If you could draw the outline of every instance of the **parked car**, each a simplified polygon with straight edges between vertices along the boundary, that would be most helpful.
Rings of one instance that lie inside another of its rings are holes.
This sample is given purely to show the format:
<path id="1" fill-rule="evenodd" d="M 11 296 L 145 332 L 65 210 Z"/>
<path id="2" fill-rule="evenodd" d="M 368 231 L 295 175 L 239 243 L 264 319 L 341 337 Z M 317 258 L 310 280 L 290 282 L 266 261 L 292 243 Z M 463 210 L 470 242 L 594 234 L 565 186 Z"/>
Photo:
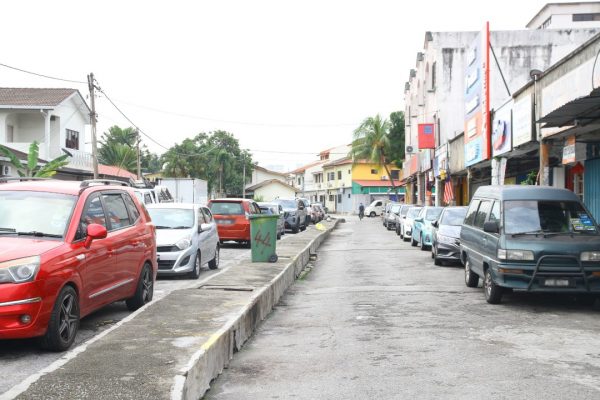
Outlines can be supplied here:
<path id="1" fill-rule="evenodd" d="M 400 236 L 403 241 L 407 241 L 411 240 L 411 235 L 413 227 L 413 220 L 417 217 L 421 210 L 422 206 L 411 206 L 408 211 L 401 225 L 401 232 Z"/>
<path id="2" fill-rule="evenodd" d="M 384 225 L 387 229 L 388 230 L 395 230 L 396 218 L 396 217 L 400 210 L 402 206 L 402 204 L 398 203 L 390 203 L 391 205 L 389 209 L 384 215 Z"/>
<path id="3" fill-rule="evenodd" d="M 106 305 L 124 299 L 129 310 L 136 310 L 152 300 L 157 267 L 156 256 L 155 229 L 146 210 L 141 205 L 130 187 L 118 186 L 122 183 L 103 180 L 77 182 L 70 181 L 47 180 L 0 184 L 0 339 L 40 337 L 40 343 L 45 348 L 56 351 L 64 351 L 71 346 L 78 332 L 80 319 Z"/>
<path id="4" fill-rule="evenodd" d="M 391 207 L 395 204 L 397 203 L 393 202 L 388 202 L 383 208 L 382 212 L 381 213 L 381 217 L 382 225 L 385 227 L 387 227 L 386 221 L 388 217 L 389 211 L 390 213 Z"/>
<path id="5" fill-rule="evenodd" d="M 438 219 L 444 207 L 425 206 L 421 210 L 418 216 L 414 220 L 413 225 L 413 229 L 411 237 L 411 245 L 414 246 L 420 245 L 421 250 L 426 250 L 431 247 L 432 239 L 432 231 L 433 229 L 432 222 Z"/>
<path id="6" fill-rule="evenodd" d="M 280 204 L 263 202 L 259 202 L 258 205 L 261 211 L 261 213 L 271 215 L 278 215 L 277 228 L 277 240 L 281 239 L 281 236 L 285 234 L 285 224 L 283 207 Z"/>
<path id="7" fill-rule="evenodd" d="M 305 227 L 309 226 L 312 221 L 313 223 L 312 216 L 312 210 L 310 206 L 310 202 L 308 199 L 304 198 L 299 198 L 299 200 L 303 203 L 305 212 L 306 213 L 305 222 Z"/>
<path id="8" fill-rule="evenodd" d="M 158 274 L 163 276 L 184 275 L 193 279 L 198 279 L 203 265 L 208 264 L 209 269 L 217 269 L 219 264 L 219 238 L 216 224 L 210 211 L 207 207 L 186 203 L 160 203 L 147 205 L 148 211 L 157 230 L 157 238 Z"/>
<path id="9" fill-rule="evenodd" d="M 383 211 L 385 207 L 385 206 L 389 201 L 390 200 L 380 199 L 379 200 L 375 200 L 369 205 L 365 208 L 365 215 L 369 217 L 374 217 L 380 215 Z"/>
<path id="10" fill-rule="evenodd" d="M 311 207 L 316 210 L 319 220 L 318 222 L 327 219 L 328 215 L 327 214 L 326 208 L 320 203 L 311 203 Z"/>
<path id="11" fill-rule="evenodd" d="M 306 212 L 304 203 L 298 199 L 290 198 L 279 198 L 272 201 L 275 203 L 281 205 L 284 211 L 285 229 L 290 229 L 293 233 L 297 233 L 306 229 Z"/>
<path id="12" fill-rule="evenodd" d="M 208 202 L 208 207 L 213 215 L 216 223 L 219 237 L 221 244 L 225 241 L 233 241 L 245 244 L 250 248 L 251 240 L 250 225 L 249 216 L 253 214 L 261 214 L 259 206 L 254 201 L 249 199 L 229 198 L 213 199 Z"/>
<path id="13" fill-rule="evenodd" d="M 461 232 L 460 240 L 461 258 L 465 267 L 465 284 L 470 287 L 476 287 L 480 277 L 483 278 L 484 295 L 488 303 L 498 304 L 507 289 L 541 292 L 554 292 L 580 294 L 580 298 L 594 301 L 600 292 L 600 231 L 591 214 L 574 193 L 568 190 L 548 187 L 517 185 L 479 187 L 471 200 Z"/>
<path id="14" fill-rule="evenodd" d="M 432 223 L 433 229 L 431 250 L 435 265 L 440 265 L 445 261 L 460 261 L 460 233 L 462 224 L 468 207 L 457 206 L 455 207 L 445 207 L 437 220 Z"/>
<path id="15" fill-rule="evenodd" d="M 399 212 L 395 215 L 394 219 L 395 227 L 396 234 L 402 237 L 401 235 L 402 233 L 402 226 L 408 212 L 412 205 L 403 204 L 400 208 Z"/>

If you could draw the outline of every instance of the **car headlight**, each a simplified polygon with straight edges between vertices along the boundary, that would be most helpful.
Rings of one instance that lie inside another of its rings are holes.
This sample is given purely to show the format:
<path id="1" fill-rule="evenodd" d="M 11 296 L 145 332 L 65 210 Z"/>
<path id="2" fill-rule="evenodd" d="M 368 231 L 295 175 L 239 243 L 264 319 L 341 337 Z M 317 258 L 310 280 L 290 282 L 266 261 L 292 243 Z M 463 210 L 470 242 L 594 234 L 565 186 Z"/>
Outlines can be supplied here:
<path id="1" fill-rule="evenodd" d="M 582 252 L 580 256 L 581 261 L 600 261 L 600 251 L 591 251 L 587 252 Z"/>
<path id="2" fill-rule="evenodd" d="M 498 258 L 504 260 L 517 260 L 534 261 L 534 255 L 532 251 L 526 250 L 512 250 L 498 249 L 497 254 Z"/>
<path id="3" fill-rule="evenodd" d="M 436 238 L 439 243 L 451 244 L 455 244 L 456 240 L 455 238 L 438 234 Z"/>
<path id="4" fill-rule="evenodd" d="M 184 250 L 190 247 L 191 245 L 191 239 L 189 238 L 184 238 L 180 240 L 175 244 L 180 250 Z"/>
<path id="5" fill-rule="evenodd" d="M 33 256 L 35 257 L 30 257 L 18 259 L 0 263 L 0 283 L 20 283 L 29 282 L 33 280 L 39 270 L 40 264 L 40 256 Z"/>

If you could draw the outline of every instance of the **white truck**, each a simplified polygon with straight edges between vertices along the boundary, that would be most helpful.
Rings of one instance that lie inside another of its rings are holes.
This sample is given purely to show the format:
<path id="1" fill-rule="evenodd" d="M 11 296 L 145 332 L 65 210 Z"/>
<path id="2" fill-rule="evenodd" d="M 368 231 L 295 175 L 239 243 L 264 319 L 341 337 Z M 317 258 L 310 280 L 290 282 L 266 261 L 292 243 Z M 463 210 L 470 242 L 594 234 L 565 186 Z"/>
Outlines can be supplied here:
<path id="1" fill-rule="evenodd" d="M 208 192 L 207 181 L 201 179 L 191 178 L 160 178 L 157 185 L 167 188 L 176 203 L 185 203 L 206 204 L 208 200 Z"/>

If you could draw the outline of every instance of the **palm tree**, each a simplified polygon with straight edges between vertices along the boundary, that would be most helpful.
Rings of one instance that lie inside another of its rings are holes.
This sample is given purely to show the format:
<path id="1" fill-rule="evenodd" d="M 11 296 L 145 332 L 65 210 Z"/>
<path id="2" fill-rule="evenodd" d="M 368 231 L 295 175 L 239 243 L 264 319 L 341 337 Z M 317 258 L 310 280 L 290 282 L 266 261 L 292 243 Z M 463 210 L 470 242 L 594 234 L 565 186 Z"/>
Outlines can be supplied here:
<path id="1" fill-rule="evenodd" d="M 125 144 L 113 142 L 102 145 L 98 152 L 100 163 L 107 165 L 114 166 L 133 172 L 137 169 L 137 154 L 135 149 Z"/>
<path id="2" fill-rule="evenodd" d="M 391 145 L 389 136 L 390 126 L 390 122 L 386 119 L 382 119 L 378 113 L 375 117 L 367 117 L 354 132 L 351 153 L 354 162 L 361 160 L 367 160 L 372 163 L 384 167 L 391 184 L 393 192 L 398 192 L 388 168 L 388 163 L 392 161 L 390 158 L 391 150 Z"/>
<path id="3" fill-rule="evenodd" d="M 20 177 L 25 177 L 48 178 L 54 176 L 60 168 L 70 163 L 67 160 L 70 154 L 65 154 L 50 161 L 43 165 L 38 165 L 39 149 L 39 143 L 35 141 L 30 145 L 27 159 L 27 163 L 22 162 L 10 149 L 0 144 L 0 154 L 8 158 L 11 165 L 15 167 Z"/>

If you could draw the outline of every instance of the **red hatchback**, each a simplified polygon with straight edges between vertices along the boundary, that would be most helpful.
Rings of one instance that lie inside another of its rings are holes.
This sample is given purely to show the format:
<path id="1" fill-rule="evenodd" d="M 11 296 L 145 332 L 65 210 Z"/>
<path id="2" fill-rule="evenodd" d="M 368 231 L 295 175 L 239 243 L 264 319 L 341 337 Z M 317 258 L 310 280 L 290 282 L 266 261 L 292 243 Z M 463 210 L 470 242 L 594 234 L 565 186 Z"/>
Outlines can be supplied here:
<path id="1" fill-rule="evenodd" d="M 0 184 L 0 339 L 40 337 L 42 346 L 50 350 L 61 351 L 70 348 L 78 331 L 80 318 L 112 302 L 124 300 L 130 310 L 136 310 L 152 299 L 154 283 L 157 271 L 155 229 L 145 208 L 141 206 L 132 190 L 109 181 L 72 182 L 50 180 Z"/>
<path id="2" fill-rule="evenodd" d="M 208 201 L 208 206 L 212 213 L 217 224 L 218 232 L 221 242 L 226 241 L 236 241 L 242 243 L 250 244 L 250 226 L 249 215 L 261 213 L 259 206 L 252 200 L 248 199 L 230 198 L 224 199 L 216 199 Z"/>

